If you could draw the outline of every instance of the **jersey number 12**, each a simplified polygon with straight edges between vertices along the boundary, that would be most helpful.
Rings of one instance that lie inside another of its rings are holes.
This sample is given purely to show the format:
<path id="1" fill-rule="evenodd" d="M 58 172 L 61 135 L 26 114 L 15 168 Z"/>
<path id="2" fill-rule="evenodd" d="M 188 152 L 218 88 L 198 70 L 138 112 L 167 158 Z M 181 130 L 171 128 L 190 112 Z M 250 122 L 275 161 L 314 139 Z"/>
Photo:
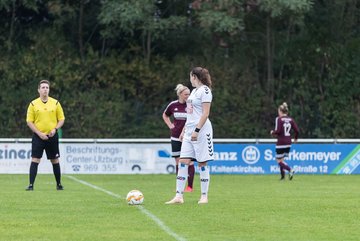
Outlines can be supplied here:
<path id="1" fill-rule="evenodd" d="M 284 130 L 284 135 L 286 136 L 290 136 L 291 134 L 290 135 L 291 128 L 291 124 L 289 123 L 285 123 L 283 124 Z"/>

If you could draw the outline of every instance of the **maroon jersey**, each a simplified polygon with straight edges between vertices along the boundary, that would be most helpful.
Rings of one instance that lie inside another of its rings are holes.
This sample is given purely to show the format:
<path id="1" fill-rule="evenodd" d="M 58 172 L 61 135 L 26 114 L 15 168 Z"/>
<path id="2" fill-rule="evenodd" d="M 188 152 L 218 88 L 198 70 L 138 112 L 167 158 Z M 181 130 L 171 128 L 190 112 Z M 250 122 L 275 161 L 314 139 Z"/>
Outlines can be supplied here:
<path id="1" fill-rule="evenodd" d="M 298 138 L 299 131 L 298 127 L 293 118 L 292 118 L 288 116 L 285 116 L 281 117 L 277 117 L 275 121 L 275 130 L 273 130 L 272 135 L 276 136 L 277 138 L 276 148 L 286 148 L 291 146 L 291 133 L 293 130 L 295 140 L 296 139 Z"/>
<path id="2" fill-rule="evenodd" d="M 179 137 L 185 124 L 187 116 L 186 109 L 186 103 L 180 103 L 177 99 L 176 101 L 172 101 L 166 108 L 164 112 L 168 117 L 173 116 L 174 120 L 173 123 L 175 127 L 171 130 L 171 135 L 172 139 L 178 140 Z"/>

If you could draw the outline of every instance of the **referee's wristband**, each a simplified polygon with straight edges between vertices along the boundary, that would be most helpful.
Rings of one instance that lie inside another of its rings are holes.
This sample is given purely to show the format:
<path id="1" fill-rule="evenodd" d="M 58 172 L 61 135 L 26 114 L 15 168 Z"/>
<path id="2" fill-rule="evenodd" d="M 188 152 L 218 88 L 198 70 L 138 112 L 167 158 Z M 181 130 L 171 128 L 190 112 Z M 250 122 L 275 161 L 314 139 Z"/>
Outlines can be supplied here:
<path id="1" fill-rule="evenodd" d="M 200 130 L 200 128 L 195 128 L 194 132 L 197 132 L 197 134 Z"/>

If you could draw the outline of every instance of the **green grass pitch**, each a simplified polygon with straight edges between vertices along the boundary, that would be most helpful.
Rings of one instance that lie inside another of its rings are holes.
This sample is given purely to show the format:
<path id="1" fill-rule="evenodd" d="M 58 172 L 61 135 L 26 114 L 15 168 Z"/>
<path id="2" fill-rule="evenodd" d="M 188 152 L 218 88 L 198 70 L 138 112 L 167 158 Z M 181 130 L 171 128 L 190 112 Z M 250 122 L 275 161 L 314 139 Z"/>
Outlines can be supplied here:
<path id="1" fill-rule="evenodd" d="M 25 192 L 28 179 L 28 175 L 0 175 L 0 240 L 37 240 L 163 240 L 245 240 L 283 241 L 294 240 L 359 240 L 360 194 L 360 175 L 343 176 L 327 175 L 295 175 L 294 180 L 278 181 L 278 175 L 211 175 L 209 201 L 208 205 L 197 205 L 200 194 L 199 175 L 195 176 L 194 193 L 185 193 L 185 203 L 181 205 L 165 205 L 164 203 L 172 198 L 175 192 L 175 175 L 63 175 L 64 191 L 56 191 L 53 175 L 40 175 L 37 178 L 34 192 Z M 129 206 L 125 200 L 127 192 L 133 189 L 140 189 L 146 197 L 142 206 Z"/>

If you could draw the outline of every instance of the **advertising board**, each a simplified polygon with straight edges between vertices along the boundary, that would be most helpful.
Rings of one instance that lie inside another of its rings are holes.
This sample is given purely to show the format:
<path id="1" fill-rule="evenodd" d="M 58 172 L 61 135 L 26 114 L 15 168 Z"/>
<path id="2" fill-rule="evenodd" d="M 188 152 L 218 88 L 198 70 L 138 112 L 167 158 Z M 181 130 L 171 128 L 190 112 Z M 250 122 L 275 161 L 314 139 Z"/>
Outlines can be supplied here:
<path id="1" fill-rule="evenodd" d="M 293 167 L 297 173 L 308 174 L 360 174 L 360 145 L 356 144 L 325 144 L 312 143 L 308 144 L 293 144 L 289 156 L 286 160 L 289 166 Z M 275 144 L 215 144 L 215 161 L 210 163 L 211 169 L 211 173 L 232 174 L 270 174 L 279 173 L 279 168 L 275 159 Z"/>
<path id="2" fill-rule="evenodd" d="M 170 142 L 148 143 L 101 143 L 97 142 L 87 143 L 66 143 L 60 143 L 61 167 L 63 174 L 131 174 L 135 173 L 148 174 L 166 174 L 175 172 L 175 162 L 171 155 L 171 149 Z M 300 174 L 360 174 L 360 145 L 356 143 L 345 143 L 341 144 L 335 143 L 302 143 L 292 145 L 289 156 L 286 162 Z M 251 143 L 214 143 L 214 156 L 215 160 L 209 163 L 212 174 L 279 174 L 279 168 L 275 159 L 275 144 Z M 28 173 L 31 157 L 31 143 L 23 143 L 1 142 L 0 147 L 0 173 Z M 39 167 L 39 173 L 52 173 L 52 164 L 46 160 L 45 152 Z"/>

